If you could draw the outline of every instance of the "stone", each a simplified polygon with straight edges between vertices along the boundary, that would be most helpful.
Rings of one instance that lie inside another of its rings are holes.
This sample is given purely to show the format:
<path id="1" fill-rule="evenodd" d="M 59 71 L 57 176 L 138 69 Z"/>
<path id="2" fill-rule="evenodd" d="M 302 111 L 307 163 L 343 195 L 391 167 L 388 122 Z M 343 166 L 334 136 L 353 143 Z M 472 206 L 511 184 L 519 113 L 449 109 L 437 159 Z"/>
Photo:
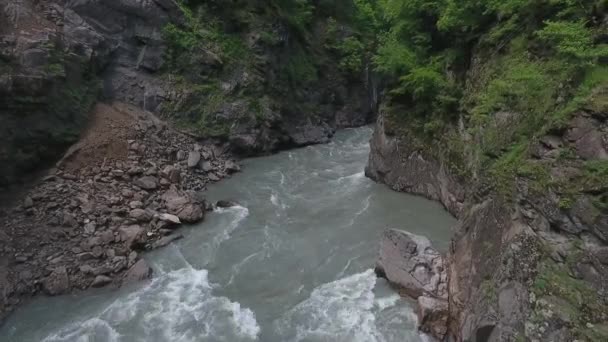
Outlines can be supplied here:
<path id="1" fill-rule="evenodd" d="M 187 164 L 189 168 L 193 168 L 196 167 L 201 159 L 201 155 L 200 152 L 195 151 L 191 151 L 190 153 L 189 151 L 188 157 Z"/>
<path id="2" fill-rule="evenodd" d="M 140 245 L 145 242 L 144 229 L 136 224 L 131 226 L 124 226 L 119 228 L 119 235 L 121 239 L 127 247 L 132 248 Z"/>
<path id="3" fill-rule="evenodd" d="M 155 242 L 152 246 L 152 249 L 154 249 L 166 246 L 172 242 L 179 239 L 183 238 L 183 234 L 170 234 L 172 235 L 165 236 L 159 240 Z"/>
<path id="4" fill-rule="evenodd" d="M 208 161 L 202 161 L 200 164 L 200 168 L 205 172 L 209 172 L 213 170 L 214 169 L 212 163 Z"/>
<path id="5" fill-rule="evenodd" d="M 181 224 L 180 218 L 176 216 L 171 214 L 164 213 L 159 216 L 160 220 L 174 224 Z"/>
<path id="6" fill-rule="evenodd" d="M 143 207 L 143 203 L 140 201 L 132 201 L 130 202 L 129 203 L 129 207 L 132 209 L 136 209 L 141 208 Z"/>
<path id="7" fill-rule="evenodd" d="M 420 296 L 417 301 L 417 312 L 419 329 L 424 332 L 436 337 L 438 340 L 443 341 L 447 331 L 447 325 L 449 314 L 447 300 L 440 299 L 424 296 Z"/>
<path id="8" fill-rule="evenodd" d="M 23 207 L 27 209 L 33 207 L 34 203 L 32 198 L 28 196 L 28 197 L 25 198 L 23 202 Z"/>
<path id="9" fill-rule="evenodd" d="M 209 180 L 216 182 L 220 180 L 220 179 L 215 173 L 211 172 L 209 172 L 208 175 Z"/>
<path id="10" fill-rule="evenodd" d="M 87 234 L 92 234 L 95 232 L 96 228 L 96 223 L 94 222 L 90 222 L 86 224 L 85 224 L 84 228 L 84 232 Z"/>
<path id="11" fill-rule="evenodd" d="M 143 209 L 134 209 L 129 212 L 129 217 L 137 221 L 138 222 L 148 222 L 152 219 L 152 215 L 147 211 Z"/>
<path id="12" fill-rule="evenodd" d="M 231 160 L 227 160 L 225 163 L 225 169 L 229 174 L 232 173 L 239 172 L 240 170 L 240 166 L 235 162 Z"/>
<path id="13" fill-rule="evenodd" d="M 123 284 L 126 283 L 141 281 L 149 278 L 152 274 L 152 270 L 144 259 L 140 259 L 134 264 L 129 269 L 126 273 L 123 279 Z"/>
<path id="14" fill-rule="evenodd" d="M 169 213 L 178 217 L 182 222 L 193 223 L 200 221 L 204 218 L 204 212 L 199 204 L 194 201 L 190 196 L 180 193 L 174 188 L 173 188 L 164 193 L 162 197 Z"/>
<path id="15" fill-rule="evenodd" d="M 66 227 L 76 227 L 78 223 L 73 215 L 68 213 L 64 213 L 63 216 L 62 221 L 62 225 Z"/>
<path id="16" fill-rule="evenodd" d="M 216 202 L 216 207 L 222 208 L 226 208 L 233 207 L 239 205 L 235 202 L 230 200 L 220 200 Z"/>
<path id="17" fill-rule="evenodd" d="M 97 275 L 91 284 L 92 287 L 102 287 L 111 283 L 112 282 L 112 278 L 109 277 L 104 275 Z"/>
<path id="18" fill-rule="evenodd" d="M 376 265 L 376 273 L 401 289 L 414 299 L 426 294 L 432 297 L 447 298 L 446 286 L 447 282 L 447 276 L 444 266 L 443 258 L 431 245 L 430 241 L 425 237 L 412 234 L 408 232 L 394 229 L 388 229 L 383 234 L 379 256 Z"/>
<path id="19" fill-rule="evenodd" d="M 135 185 L 145 190 L 153 190 L 157 188 L 158 186 L 158 182 L 156 178 L 152 176 L 144 176 L 142 177 L 137 179 L 132 183 Z"/>
<path id="20" fill-rule="evenodd" d="M 171 183 L 179 183 L 181 179 L 181 174 L 179 170 L 173 166 L 169 165 L 164 168 L 162 172 L 163 176 L 167 178 Z"/>
<path id="21" fill-rule="evenodd" d="M 52 271 L 50 275 L 44 279 L 43 284 L 43 288 L 46 293 L 50 295 L 59 295 L 67 293 L 70 288 L 70 282 L 66 267 L 59 267 Z"/>

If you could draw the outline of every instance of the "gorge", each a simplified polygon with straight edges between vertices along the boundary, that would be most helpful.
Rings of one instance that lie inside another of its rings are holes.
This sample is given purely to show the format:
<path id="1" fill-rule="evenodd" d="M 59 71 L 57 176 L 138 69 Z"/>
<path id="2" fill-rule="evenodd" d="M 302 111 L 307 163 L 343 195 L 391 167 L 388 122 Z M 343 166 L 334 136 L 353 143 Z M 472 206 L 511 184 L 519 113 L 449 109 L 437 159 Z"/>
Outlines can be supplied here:
<path id="1" fill-rule="evenodd" d="M 608 87 L 608 4 L 602 0 L 352 0 L 188 1 L 158 0 L 3 0 L 0 4 L 0 180 L 2 204 L 0 211 L 0 309 L 4 319 L 0 332 L 11 341 L 130 340 L 382 341 L 435 339 L 450 341 L 601 341 L 608 339 L 608 206 L 608 127 L 606 123 Z M 409 240 L 391 227 L 427 237 L 443 255 L 438 266 L 416 265 L 405 273 L 438 272 L 444 290 L 420 295 L 378 266 L 376 273 L 393 281 L 376 278 L 372 269 L 386 257 L 385 241 L 393 241 L 400 256 L 437 255 L 416 237 Z M 428 296 L 444 308 L 417 320 L 413 311 Z M 41 293 L 63 296 L 30 299 Z M 419 300 L 398 299 L 397 292 Z M 398 192 L 420 195 L 437 203 Z M 416 325 L 431 335 L 418 334 Z"/>

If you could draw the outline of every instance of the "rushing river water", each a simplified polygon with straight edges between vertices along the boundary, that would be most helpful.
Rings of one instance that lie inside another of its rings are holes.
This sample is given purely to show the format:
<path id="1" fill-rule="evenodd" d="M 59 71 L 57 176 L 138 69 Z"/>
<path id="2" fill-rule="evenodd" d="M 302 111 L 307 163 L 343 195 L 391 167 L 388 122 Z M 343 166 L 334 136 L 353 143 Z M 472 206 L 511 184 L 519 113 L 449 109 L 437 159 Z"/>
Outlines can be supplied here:
<path id="1" fill-rule="evenodd" d="M 238 200 L 239 206 L 213 211 L 202 224 L 182 229 L 185 239 L 145 256 L 156 272 L 151 281 L 115 291 L 96 290 L 71 296 L 40 298 L 15 313 L 0 329 L 0 341 L 85 341 L 94 342 L 117 341 L 131 342 L 180 341 L 329 341 L 333 342 L 420 341 L 426 339 L 415 331 L 415 317 L 410 303 L 393 292 L 382 279 L 377 279 L 372 271 L 382 230 L 388 227 L 397 227 L 429 237 L 438 248 L 446 248 L 453 220 L 438 204 L 419 198 L 394 192 L 364 177 L 363 171 L 369 151 L 370 127 L 340 131 L 331 144 L 310 147 L 244 161 L 244 172 L 211 187 L 207 193 L 209 200 L 230 199 Z"/>

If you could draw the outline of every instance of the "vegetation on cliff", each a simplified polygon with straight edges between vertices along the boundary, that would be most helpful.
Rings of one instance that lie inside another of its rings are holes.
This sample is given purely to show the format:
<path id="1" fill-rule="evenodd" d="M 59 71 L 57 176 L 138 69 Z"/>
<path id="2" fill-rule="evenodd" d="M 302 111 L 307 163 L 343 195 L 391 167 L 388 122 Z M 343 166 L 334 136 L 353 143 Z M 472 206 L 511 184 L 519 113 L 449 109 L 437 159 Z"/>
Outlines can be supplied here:
<path id="1" fill-rule="evenodd" d="M 366 22 L 360 16 L 355 3 L 348 1 L 277 0 L 273 1 L 233 1 L 229 11 L 224 3 L 213 1 L 181 1 L 180 5 L 185 17 L 184 23 L 173 22 L 164 27 L 163 34 L 167 44 L 165 74 L 191 95 L 167 111 L 186 127 L 193 128 L 201 136 L 226 138 L 229 134 L 239 130 L 238 126 L 247 125 L 258 128 L 274 125 L 277 118 L 284 114 L 292 118 L 316 121 L 318 117 L 325 117 L 347 101 L 338 88 L 348 87 L 352 83 L 362 84 L 368 53 L 367 46 L 362 42 L 365 33 L 358 30 L 358 22 Z"/>

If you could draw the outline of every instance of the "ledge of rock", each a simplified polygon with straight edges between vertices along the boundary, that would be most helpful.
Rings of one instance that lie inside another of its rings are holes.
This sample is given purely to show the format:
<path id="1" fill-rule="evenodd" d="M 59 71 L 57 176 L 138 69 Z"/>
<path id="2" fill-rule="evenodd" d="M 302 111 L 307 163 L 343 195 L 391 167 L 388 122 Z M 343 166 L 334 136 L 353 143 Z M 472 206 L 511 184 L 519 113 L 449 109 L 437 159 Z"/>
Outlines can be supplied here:
<path id="1" fill-rule="evenodd" d="M 436 337 L 441 340 L 445 337 L 447 330 L 448 307 L 447 300 L 447 275 L 444 265 L 444 258 L 438 251 L 433 248 L 430 241 L 425 237 L 416 235 L 405 231 L 394 229 L 387 229 L 383 234 L 379 255 L 376 265 L 375 271 L 377 275 L 386 279 L 403 293 L 418 301 L 418 317 L 419 329 Z"/>

